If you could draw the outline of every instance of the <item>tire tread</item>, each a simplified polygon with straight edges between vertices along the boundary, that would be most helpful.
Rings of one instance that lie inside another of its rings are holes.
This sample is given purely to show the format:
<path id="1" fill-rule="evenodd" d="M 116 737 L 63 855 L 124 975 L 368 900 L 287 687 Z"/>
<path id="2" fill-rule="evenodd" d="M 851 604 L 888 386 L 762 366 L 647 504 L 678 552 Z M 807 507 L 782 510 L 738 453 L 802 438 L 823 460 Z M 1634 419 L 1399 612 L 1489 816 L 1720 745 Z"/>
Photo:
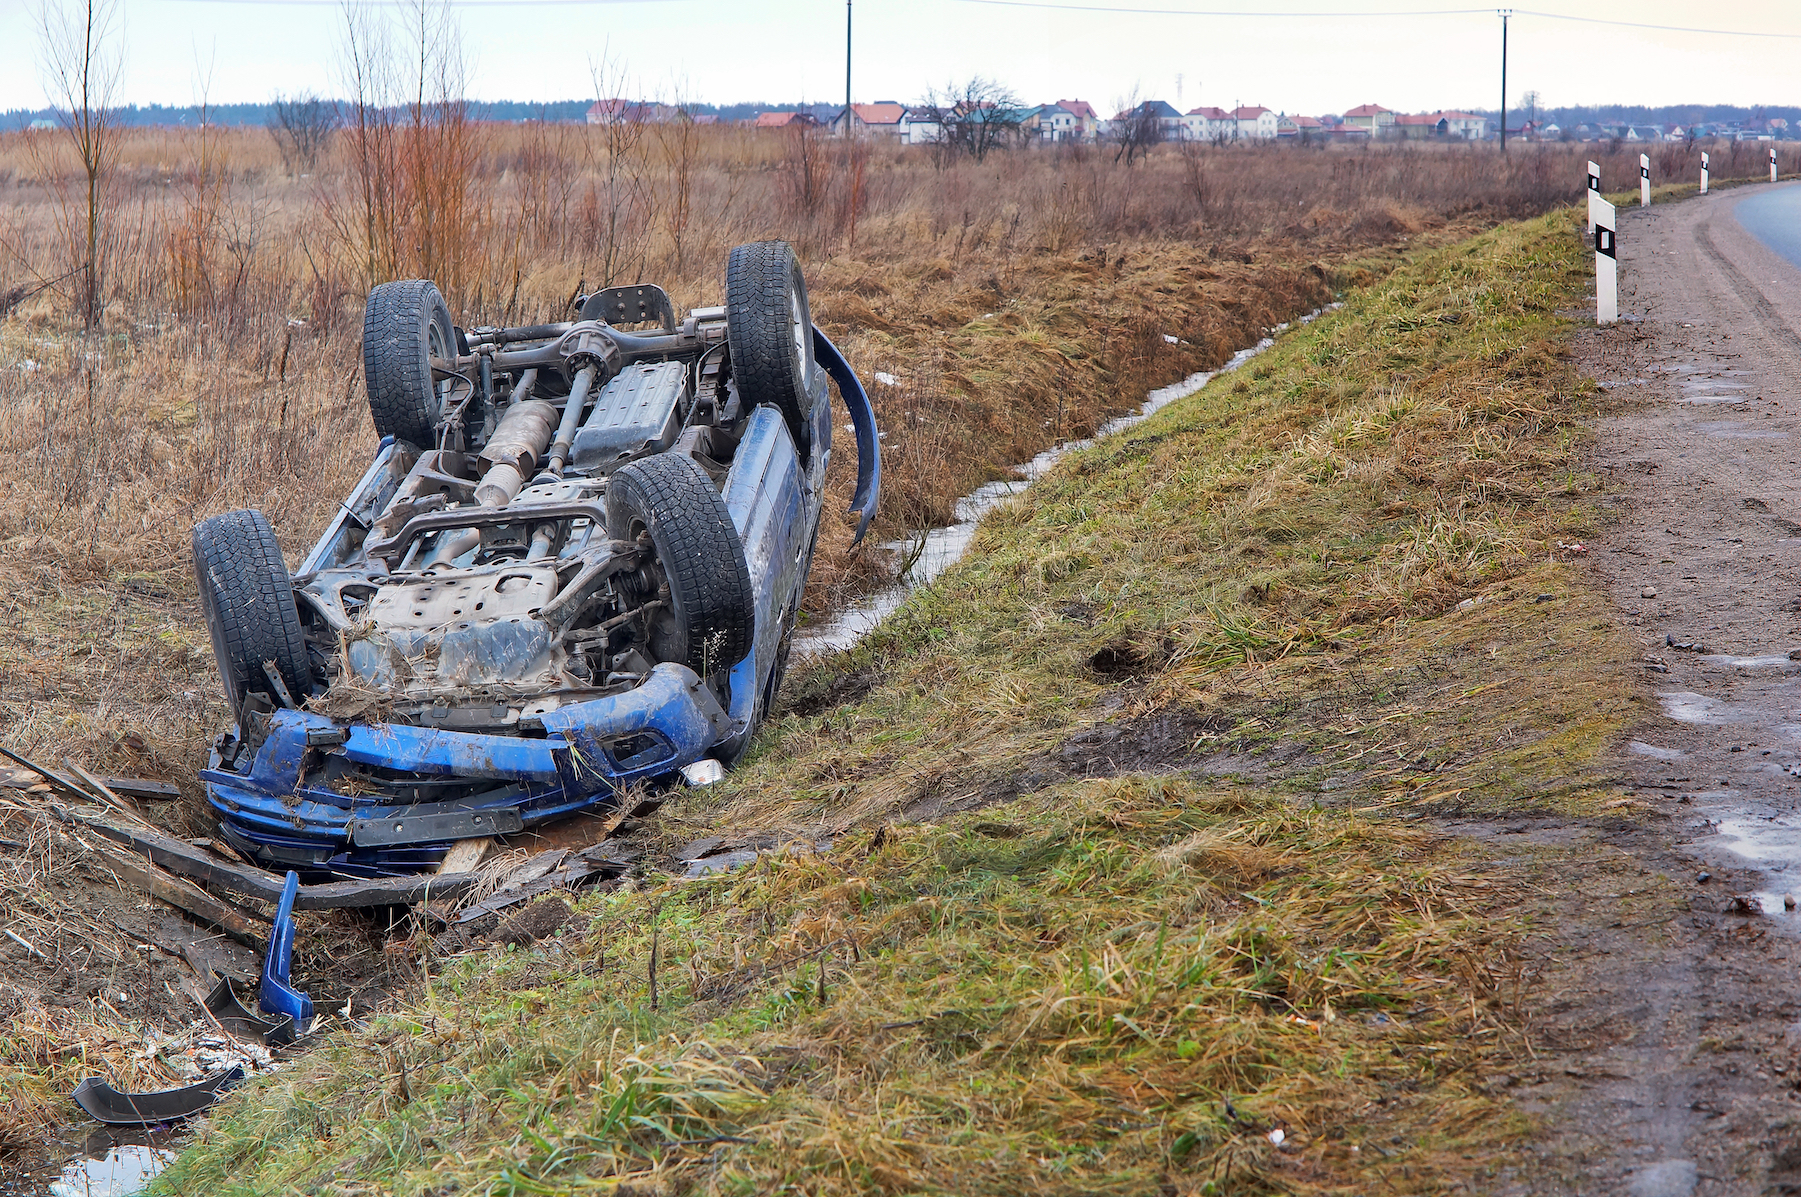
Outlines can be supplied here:
<path id="1" fill-rule="evenodd" d="M 727 333 L 733 377 L 746 404 L 772 403 L 782 412 L 799 449 L 805 454 L 811 440 L 806 414 L 809 391 L 804 359 L 797 362 L 788 326 L 790 319 L 789 290 L 798 285 L 804 299 L 805 289 L 792 248 L 786 241 L 770 240 L 739 245 L 730 252 L 727 274 Z"/>
<path id="2" fill-rule="evenodd" d="M 227 694 L 235 708 L 250 691 L 268 693 L 272 688 L 262 673 L 262 662 L 272 660 L 296 700 L 312 693 L 311 670 L 293 596 L 292 583 L 267 517 L 257 510 L 238 510 L 204 520 L 193 530 L 193 551 L 203 610 L 214 638 L 215 656 Z"/>
<path id="3" fill-rule="evenodd" d="M 705 471 L 686 455 L 671 453 L 641 458 L 616 471 L 609 484 L 607 501 L 609 533 L 623 537 L 634 515 L 649 527 L 682 622 L 683 659 L 679 662 L 700 673 L 738 662 L 753 647 L 755 632 L 755 604 L 746 557 L 727 506 Z"/>
<path id="4" fill-rule="evenodd" d="M 432 386 L 429 362 L 420 349 L 429 322 L 448 323 L 448 311 L 435 284 L 423 278 L 382 283 L 371 290 L 366 303 L 363 336 L 363 359 L 369 407 L 378 436 L 393 436 L 425 449 L 435 442 L 437 420 L 429 399 Z"/>

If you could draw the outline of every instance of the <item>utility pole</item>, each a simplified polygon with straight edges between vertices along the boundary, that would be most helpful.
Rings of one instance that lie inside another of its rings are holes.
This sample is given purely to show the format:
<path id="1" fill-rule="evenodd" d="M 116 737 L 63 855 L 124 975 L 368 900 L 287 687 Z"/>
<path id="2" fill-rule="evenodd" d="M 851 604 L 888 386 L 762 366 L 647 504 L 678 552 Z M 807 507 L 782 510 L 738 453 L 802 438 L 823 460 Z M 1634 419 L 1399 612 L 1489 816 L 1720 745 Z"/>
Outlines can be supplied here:
<path id="1" fill-rule="evenodd" d="M 1503 28 L 1502 39 L 1500 117 L 1500 150 L 1504 154 L 1506 150 L 1506 81 L 1507 59 L 1507 23 L 1512 10 L 1503 9 L 1499 10 Z"/>
<path id="2" fill-rule="evenodd" d="M 851 79 L 851 42 L 852 20 L 852 0 L 846 0 L 847 15 L 846 32 L 846 80 L 844 134 L 848 140 L 852 134 Z"/>

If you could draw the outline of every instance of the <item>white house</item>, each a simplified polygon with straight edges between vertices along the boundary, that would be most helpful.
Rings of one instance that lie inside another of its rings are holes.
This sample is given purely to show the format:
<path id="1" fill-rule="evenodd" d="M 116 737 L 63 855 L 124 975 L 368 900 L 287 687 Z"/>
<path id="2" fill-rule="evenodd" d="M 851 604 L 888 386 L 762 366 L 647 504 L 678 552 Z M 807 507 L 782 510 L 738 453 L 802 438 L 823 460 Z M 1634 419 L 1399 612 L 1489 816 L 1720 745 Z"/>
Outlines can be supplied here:
<path id="1" fill-rule="evenodd" d="M 1236 136 L 1236 121 L 1224 110 L 1217 107 L 1203 106 L 1189 111 L 1183 118 L 1184 136 L 1190 141 L 1210 141 L 1228 139 Z"/>
<path id="2" fill-rule="evenodd" d="M 1028 122 L 1039 141 L 1048 142 L 1082 141 L 1081 123 L 1076 113 L 1058 104 L 1046 104 L 1037 109 Z"/>
<path id="3" fill-rule="evenodd" d="M 1453 137 L 1461 137 L 1467 140 L 1483 140 L 1488 134 L 1488 123 L 1485 117 L 1469 113 L 1456 111 L 1444 111 L 1439 114 L 1442 135 Z"/>
<path id="4" fill-rule="evenodd" d="M 942 128 L 934 109 L 927 107 L 908 107 L 899 122 L 899 142 L 904 145 L 924 145 L 937 143 L 942 138 Z"/>
<path id="5" fill-rule="evenodd" d="M 1234 137 L 1243 140 L 1272 140 L 1277 137 L 1279 117 L 1274 111 L 1260 106 L 1251 106 L 1236 108 L 1231 115 L 1235 128 Z"/>

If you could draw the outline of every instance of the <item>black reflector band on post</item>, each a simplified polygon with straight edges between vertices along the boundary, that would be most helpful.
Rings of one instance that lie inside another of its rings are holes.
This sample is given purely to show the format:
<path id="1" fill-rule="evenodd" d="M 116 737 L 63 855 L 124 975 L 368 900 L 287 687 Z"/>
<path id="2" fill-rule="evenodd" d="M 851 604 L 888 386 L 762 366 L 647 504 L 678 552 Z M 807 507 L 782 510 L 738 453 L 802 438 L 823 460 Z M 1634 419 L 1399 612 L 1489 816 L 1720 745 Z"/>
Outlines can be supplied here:
<path id="1" fill-rule="evenodd" d="M 1594 247 L 1596 252 L 1611 259 L 1616 258 L 1615 239 L 1615 230 L 1597 224 L 1594 233 Z"/>

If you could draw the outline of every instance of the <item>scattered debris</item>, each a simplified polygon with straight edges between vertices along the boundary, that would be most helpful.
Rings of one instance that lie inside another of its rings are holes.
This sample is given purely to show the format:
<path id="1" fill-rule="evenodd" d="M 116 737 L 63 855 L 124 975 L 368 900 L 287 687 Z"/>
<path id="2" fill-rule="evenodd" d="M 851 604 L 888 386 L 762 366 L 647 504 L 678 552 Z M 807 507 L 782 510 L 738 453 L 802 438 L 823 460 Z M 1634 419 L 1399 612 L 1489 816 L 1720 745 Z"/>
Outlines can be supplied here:
<path id="1" fill-rule="evenodd" d="M 1783 894 L 1783 903 L 1785 910 L 1792 911 L 1796 909 L 1797 904 L 1796 899 L 1793 894 Z"/>
<path id="2" fill-rule="evenodd" d="M 1663 658 L 1647 654 L 1643 659 L 1643 666 L 1648 671 L 1665 674 L 1669 673 L 1669 666 Z"/>
<path id="3" fill-rule="evenodd" d="M 1696 882 L 1705 884 L 1711 880 L 1711 873 L 1704 871 L 1697 873 Z"/>
<path id="4" fill-rule="evenodd" d="M 1666 646 L 1676 651 L 1691 652 L 1702 654 L 1711 654 L 1714 650 L 1703 643 L 1691 639 L 1677 640 L 1673 633 L 1668 633 L 1666 637 Z"/>
<path id="5" fill-rule="evenodd" d="M 1730 912 L 1743 915 L 1761 915 L 1763 911 L 1761 901 L 1754 895 L 1739 894 L 1733 896 L 1730 906 Z"/>
<path id="6" fill-rule="evenodd" d="M 5 930 L 4 934 L 13 941 L 26 949 L 31 954 L 41 959 L 47 959 L 42 952 L 31 943 L 10 930 Z"/>
<path id="7" fill-rule="evenodd" d="M 266 1046 L 283 1046 L 294 1043 L 297 1039 L 294 1020 L 285 1014 L 274 1020 L 266 1020 L 258 1017 L 242 1006 L 229 977 L 222 977 L 204 1003 L 204 1009 L 216 1025 L 232 1035 L 255 1040 Z"/>
<path id="8" fill-rule="evenodd" d="M 580 883 L 620 876 L 639 857 L 640 850 L 603 842 L 590 848 L 571 854 L 559 849 L 539 854 L 513 874 L 492 897 L 466 907 L 455 919 L 456 924 L 464 924 L 556 889 L 569 889 Z M 553 857 L 547 869 L 539 869 L 547 857 Z"/>
<path id="9" fill-rule="evenodd" d="M 684 879 L 695 879 L 730 871 L 749 865 L 759 857 L 760 853 L 754 849 L 741 849 L 698 859 L 687 861 L 687 867 L 683 875 Z"/>
<path id="10" fill-rule="evenodd" d="M 1647 586 L 1641 589 L 1641 597 L 1649 599 L 1657 597 L 1657 590 L 1653 587 Z"/>
<path id="11" fill-rule="evenodd" d="M 1567 552 L 1574 555 L 1585 555 L 1588 551 L 1586 546 L 1580 542 L 1566 543 L 1558 540 L 1557 547 L 1560 551 Z"/>

